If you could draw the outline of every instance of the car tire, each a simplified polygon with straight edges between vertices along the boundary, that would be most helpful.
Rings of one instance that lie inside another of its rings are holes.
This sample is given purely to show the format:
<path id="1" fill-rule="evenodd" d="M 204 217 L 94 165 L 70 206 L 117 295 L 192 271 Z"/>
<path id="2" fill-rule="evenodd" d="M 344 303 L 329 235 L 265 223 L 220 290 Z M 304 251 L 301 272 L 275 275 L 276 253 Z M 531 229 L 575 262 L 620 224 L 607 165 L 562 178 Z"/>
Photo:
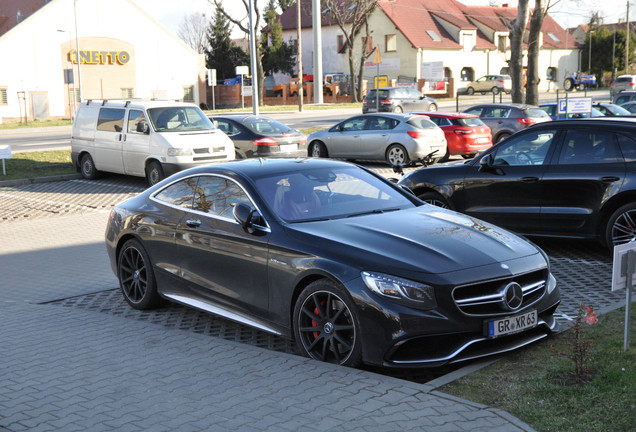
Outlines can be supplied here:
<path id="1" fill-rule="evenodd" d="M 468 87 L 466 90 L 466 93 L 469 95 L 473 95 L 474 93 L 474 89 L 472 87 Z"/>
<path id="2" fill-rule="evenodd" d="M 315 141 L 310 144 L 308 151 L 308 157 L 322 158 L 326 158 L 328 157 L 328 153 L 325 144 L 319 141 Z"/>
<path id="3" fill-rule="evenodd" d="M 165 178 L 163 170 L 159 162 L 155 161 L 151 161 L 146 168 L 146 181 L 148 186 L 153 186 L 158 183 Z"/>
<path id="4" fill-rule="evenodd" d="M 451 208 L 447 200 L 443 196 L 436 192 L 432 191 L 428 191 L 418 195 L 418 198 L 428 204 L 447 209 Z"/>
<path id="5" fill-rule="evenodd" d="M 440 158 L 439 158 L 438 162 L 445 162 L 449 160 L 450 156 L 450 150 L 448 146 L 447 145 L 447 149 L 445 154 Z"/>
<path id="6" fill-rule="evenodd" d="M 390 165 L 406 164 L 409 162 L 409 158 L 408 153 L 402 145 L 398 144 L 392 144 L 387 148 L 386 155 L 386 162 Z"/>
<path id="7" fill-rule="evenodd" d="M 431 112 L 436 112 L 437 110 L 437 105 L 435 103 L 431 103 L 428 107 L 428 111 Z"/>
<path id="8" fill-rule="evenodd" d="M 401 106 L 397 106 L 395 107 L 394 107 L 392 112 L 395 113 L 403 113 L 403 108 Z"/>
<path id="9" fill-rule="evenodd" d="M 491 90 L 494 95 L 500 94 L 499 93 L 500 91 L 498 87 L 494 86 Z"/>
<path id="10" fill-rule="evenodd" d="M 498 135 L 495 141 L 495 143 L 499 143 L 500 142 L 509 136 L 511 135 L 508 133 L 502 133 Z"/>
<path id="11" fill-rule="evenodd" d="M 80 164 L 80 171 L 83 178 L 90 180 L 96 179 L 99 175 L 99 171 L 95 167 L 94 162 L 90 154 L 86 153 L 81 157 Z"/>
<path id="12" fill-rule="evenodd" d="M 606 246 L 611 250 L 613 250 L 614 246 L 636 240 L 636 203 L 629 203 L 618 208 L 610 217 L 605 228 L 605 234 L 603 239 Z"/>
<path id="13" fill-rule="evenodd" d="M 362 355 L 360 327 L 357 319 L 355 306 L 348 293 L 338 284 L 328 279 L 320 279 L 309 284 L 300 294 L 294 306 L 293 319 L 293 328 L 295 339 L 299 349 L 304 356 L 317 360 L 351 367 L 355 367 L 360 364 Z"/>
<path id="14" fill-rule="evenodd" d="M 125 300 L 131 307 L 141 310 L 151 309 L 161 305 L 164 301 L 159 295 L 157 291 L 156 280 L 152 268 L 152 264 L 146 251 L 139 241 L 135 239 L 131 239 L 124 244 L 119 254 L 117 262 L 117 276 L 119 280 L 120 288 Z"/>

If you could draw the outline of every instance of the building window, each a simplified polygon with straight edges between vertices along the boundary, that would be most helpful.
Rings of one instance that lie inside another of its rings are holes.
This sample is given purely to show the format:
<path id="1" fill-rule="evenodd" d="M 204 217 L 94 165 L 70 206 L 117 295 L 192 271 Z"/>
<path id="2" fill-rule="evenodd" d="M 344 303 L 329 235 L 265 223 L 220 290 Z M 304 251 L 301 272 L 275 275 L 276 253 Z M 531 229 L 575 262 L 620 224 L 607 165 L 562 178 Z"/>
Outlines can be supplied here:
<path id="1" fill-rule="evenodd" d="M 452 70 L 448 67 L 444 67 L 444 80 L 447 82 L 449 82 L 452 77 Z"/>
<path id="2" fill-rule="evenodd" d="M 338 53 L 343 53 L 345 50 L 345 44 L 344 35 L 338 35 L 337 37 L 337 41 Z"/>
<path id="3" fill-rule="evenodd" d="M 69 101 L 72 102 L 80 103 L 81 102 L 80 97 L 80 93 L 79 88 L 69 88 Z"/>
<path id="4" fill-rule="evenodd" d="M 441 39 L 437 33 L 433 30 L 426 30 L 426 32 L 433 41 L 437 42 L 441 42 Z"/>
<path id="5" fill-rule="evenodd" d="M 7 89 L 5 88 L 0 88 L 0 105 L 4 105 L 8 104 L 7 91 Z"/>
<path id="6" fill-rule="evenodd" d="M 474 81 L 474 72 L 473 68 L 469 67 L 464 67 L 461 71 L 461 73 L 460 77 L 461 81 Z"/>
<path id="7" fill-rule="evenodd" d="M 464 51 L 472 51 L 474 47 L 474 39 L 473 34 L 468 33 L 470 34 L 463 34 L 462 37 L 462 43 Z"/>
<path id="8" fill-rule="evenodd" d="M 124 98 L 133 98 L 134 96 L 133 88 L 121 88 L 121 97 Z"/>
<path id="9" fill-rule="evenodd" d="M 193 102 L 194 100 L 194 87 L 192 86 L 188 87 L 184 87 L 184 93 L 183 100 Z"/>
<path id="10" fill-rule="evenodd" d="M 549 81 L 556 81 L 557 79 L 557 68 L 555 67 L 548 67 L 546 73 L 546 79 Z"/>
<path id="11" fill-rule="evenodd" d="M 497 47 L 498 51 L 503 52 L 507 51 L 508 45 L 508 36 L 506 35 L 500 35 L 498 36 L 497 37 Z"/>
<path id="12" fill-rule="evenodd" d="M 385 36 L 386 52 L 395 52 L 397 49 L 397 36 L 394 34 L 390 34 L 392 35 L 387 35 Z"/>

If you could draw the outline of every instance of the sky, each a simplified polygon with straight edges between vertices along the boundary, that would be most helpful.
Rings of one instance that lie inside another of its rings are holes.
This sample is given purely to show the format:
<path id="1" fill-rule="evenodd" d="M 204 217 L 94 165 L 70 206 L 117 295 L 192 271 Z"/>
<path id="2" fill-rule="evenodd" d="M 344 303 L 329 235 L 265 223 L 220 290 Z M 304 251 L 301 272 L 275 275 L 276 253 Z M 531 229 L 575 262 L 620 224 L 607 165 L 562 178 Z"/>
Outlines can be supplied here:
<path id="1" fill-rule="evenodd" d="M 593 12 L 598 11 L 604 18 L 604 23 L 615 23 L 620 18 L 625 19 L 627 0 L 550 0 L 553 5 L 548 13 L 564 28 L 577 26 L 579 24 L 586 24 Z M 131 0 L 155 19 L 172 31 L 176 33 L 183 19 L 194 12 L 201 12 L 212 17 L 214 9 L 208 0 Z M 247 16 L 242 0 L 220 0 L 232 17 Z M 466 4 L 473 5 L 483 5 L 508 3 L 512 7 L 516 7 L 518 0 L 458 0 Z M 636 19 L 636 1 L 630 5 L 630 20 Z M 236 38 L 243 37 L 243 33 L 236 29 L 232 35 Z M 257 0 L 260 6 L 265 6 L 268 0 Z M 530 5 L 534 6 L 534 0 L 530 0 Z"/>

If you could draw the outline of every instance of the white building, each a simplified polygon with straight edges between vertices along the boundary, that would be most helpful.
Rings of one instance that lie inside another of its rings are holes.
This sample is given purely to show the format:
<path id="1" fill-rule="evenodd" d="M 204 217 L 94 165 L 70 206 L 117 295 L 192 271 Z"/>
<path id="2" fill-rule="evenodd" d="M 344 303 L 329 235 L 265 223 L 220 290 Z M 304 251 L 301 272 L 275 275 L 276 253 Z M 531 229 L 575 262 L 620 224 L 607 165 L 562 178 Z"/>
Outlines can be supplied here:
<path id="1" fill-rule="evenodd" d="M 0 56 L 3 60 L 0 70 L 0 119 L 40 118 L 70 118 L 78 101 L 90 99 L 103 99 L 136 98 L 177 99 L 199 103 L 205 100 L 205 59 L 129 0 L 4 0 L 0 5 Z"/>

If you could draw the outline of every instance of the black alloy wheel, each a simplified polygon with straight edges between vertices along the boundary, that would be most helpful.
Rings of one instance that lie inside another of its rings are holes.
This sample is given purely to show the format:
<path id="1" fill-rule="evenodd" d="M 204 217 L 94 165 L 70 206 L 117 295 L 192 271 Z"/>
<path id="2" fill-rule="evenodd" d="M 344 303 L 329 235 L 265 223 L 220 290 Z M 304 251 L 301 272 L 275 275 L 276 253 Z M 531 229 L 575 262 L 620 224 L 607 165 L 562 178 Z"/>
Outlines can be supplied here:
<path id="1" fill-rule="evenodd" d="M 425 192 L 417 196 L 419 199 L 429 204 L 439 207 L 447 209 L 451 208 L 447 200 L 439 194 L 435 192 L 429 191 L 430 192 Z"/>
<path id="2" fill-rule="evenodd" d="M 296 341 L 302 354 L 316 360 L 353 367 L 357 366 L 361 360 L 361 351 L 359 326 L 355 317 L 353 304 L 346 292 L 331 280 L 322 279 L 312 283 L 305 288 L 300 295 L 294 309 L 293 325 Z"/>
<path id="3" fill-rule="evenodd" d="M 617 209 L 611 216 L 606 227 L 605 238 L 605 242 L 611 251 L 614 246 L 633 241 L 636 241 L 636 203 L 629 203 Z"/>
<path id="4" fill-rule="evenodd" d="M 158 306 L 163 302 L 157 292 L 156 282 L 149 257 L 141 244 L 136 239 L 131 239 L 125 243 L 118 257 L 117 274 L 119 280 L 121 292 L 128 304 L 134 308 L 139 310 L 150 309 Z"/>

